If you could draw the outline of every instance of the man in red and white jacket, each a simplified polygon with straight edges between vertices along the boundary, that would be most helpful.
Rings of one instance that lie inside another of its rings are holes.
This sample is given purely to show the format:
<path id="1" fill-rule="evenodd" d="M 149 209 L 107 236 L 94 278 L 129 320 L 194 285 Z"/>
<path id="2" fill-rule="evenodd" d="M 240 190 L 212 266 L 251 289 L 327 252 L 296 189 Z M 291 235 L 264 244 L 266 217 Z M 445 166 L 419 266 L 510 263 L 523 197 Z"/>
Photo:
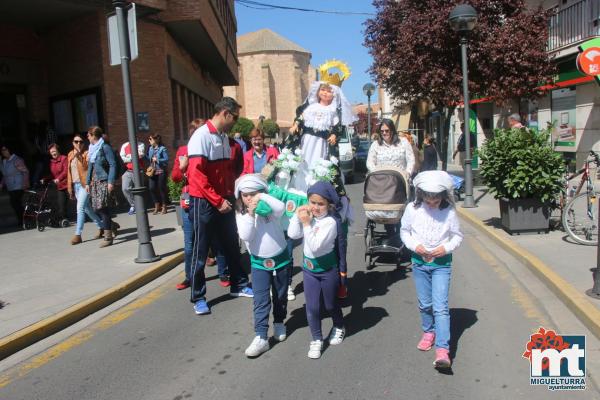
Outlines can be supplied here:
<path id="1" fill-rule="evenodd" d="M 231 148 L 229 139 L 226 133 L 237 121 L 241 107 L 233 98 L 225 97 L 216 104 L 213 117 L 195 131 L 188 143 L 188 179 L 190 198 L 190 208 L 189 215 L 193 222 L 195 240 L 192 263 L 191 280 L 191 298 L 196 314 L 207 314 L 211 312 L 206 302 L 206 283 L 204 267 L 210 244 L 217 241 L 224 254 L 230 273 L 231 290 L 230 295 L 234 297 L 253 297 L 252 289 L 248 285 L 248 276 L 241 267 L 239 241 L 234 212 L 232 206 L 234 199 L 234 186 L 237 172 L 234 163 L 231 159 Z"/>
<path id="2" fill-rule="evenodd" d="M 133 215 L 135 212 L 134 197 L 130 190 L 134 187 L 133 172 L 133 165 L 131 151 L 131 146 L 129 142 L 125 142 L 121 147 L 120 152 L 120 156 L 124 163 L 127 169 L 122 176 L 122 191 L 126 199 L 130 205 L 129 215 Z M 143 161 L 145 154 L 145 146 L 143 141 L 137 139 L 138 145 L 138 155 L 140 171 L 144 171 L 144 165 Z"/>

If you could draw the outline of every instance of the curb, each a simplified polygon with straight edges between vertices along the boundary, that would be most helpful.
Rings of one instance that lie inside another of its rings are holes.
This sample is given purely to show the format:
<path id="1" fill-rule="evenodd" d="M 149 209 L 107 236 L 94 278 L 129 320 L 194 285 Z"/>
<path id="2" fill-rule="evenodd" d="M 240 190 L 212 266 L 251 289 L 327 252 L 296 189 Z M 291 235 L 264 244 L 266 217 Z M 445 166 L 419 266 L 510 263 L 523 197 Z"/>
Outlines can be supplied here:
<path id="1" fill-rule="evenodd" d="M 74 305 L 48 318 L 44 319 L 0 339 L 0 361 L 21 350 L 70 326 L 90 315 L 121 299 L 136 290 L 160 276 L 171 270 L 183 261 L 183 250 L 171 256 L 158 262 L 153 266 L 137 274 L 123 282 L 108 289 L 88 299 Z"/>
<path id="2" fill-rule="evenodd" d="M 596 337 L 600 339 L 600 310 L 588 300 L 585 294 L 579 292 L 576 288 L 561 277 L 537 257 L 514 242 L 501 236 L 472 214 L 457 207 L 458 214 L 497 243 L 502 248 L 514 256 L 522 260 L 525 265 L 569 308 Z"/>

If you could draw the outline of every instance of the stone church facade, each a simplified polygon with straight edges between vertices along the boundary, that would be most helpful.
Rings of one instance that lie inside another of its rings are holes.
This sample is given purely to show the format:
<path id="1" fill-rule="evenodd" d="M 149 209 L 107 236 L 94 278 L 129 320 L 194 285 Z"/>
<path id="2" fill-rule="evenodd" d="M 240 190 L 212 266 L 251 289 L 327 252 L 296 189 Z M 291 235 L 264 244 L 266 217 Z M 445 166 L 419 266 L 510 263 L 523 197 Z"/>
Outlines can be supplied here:
<path id="1" fill-rule="evenodd" d="M 241 116 L 251 119 L 256 123 L 260 116 L 276 121 L 283 131 L 287 130 L 292 124 L 295 117 L 295 110 L 307 96 L 310 83 L 316 80 L 316 69 L 310 66 L 311 53 L 296 44 L 268 29 L 264 29 L 239 36 L 237 42 L 239 64 L 239 86 L 230 86 L 224 87 L 224 95 L 235 98 L 242 105 Z"/>

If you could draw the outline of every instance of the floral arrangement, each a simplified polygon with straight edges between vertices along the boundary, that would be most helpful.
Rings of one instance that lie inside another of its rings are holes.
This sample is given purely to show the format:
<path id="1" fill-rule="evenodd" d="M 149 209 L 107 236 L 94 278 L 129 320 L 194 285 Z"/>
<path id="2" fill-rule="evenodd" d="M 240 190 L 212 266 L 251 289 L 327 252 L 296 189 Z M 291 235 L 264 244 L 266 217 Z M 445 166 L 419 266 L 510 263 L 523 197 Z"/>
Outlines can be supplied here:
<path id="1" fill-rule="evenodd" d="M 320 159 L 315 166 L 311 171 L 313 179 L 316 181 L 321 181 L 334 182 L 335 178 L 338 173 L 337 166 L 339 162 L 337 158 L 331 155 L 330 160 Z"/>
<path id="2" fill-rule="evenodd" d="M 302 152 L 300 149 L 296 149 L 293 153 L 289 148 L 284 148 L 276 160 L 273 161 L 273 165 L 280 170 L 284 170 L 291 174 L 297 171 L 302 161 Z"/>

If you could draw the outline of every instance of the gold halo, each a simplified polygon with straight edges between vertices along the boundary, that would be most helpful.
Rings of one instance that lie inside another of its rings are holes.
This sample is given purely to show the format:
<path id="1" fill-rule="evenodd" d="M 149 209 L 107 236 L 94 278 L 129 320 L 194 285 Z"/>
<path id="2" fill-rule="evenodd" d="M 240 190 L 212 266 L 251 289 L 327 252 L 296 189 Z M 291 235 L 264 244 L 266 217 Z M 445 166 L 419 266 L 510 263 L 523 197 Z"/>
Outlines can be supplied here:
<path id="1" fill-rule="evenodd" d="M 342 61 L 333 59 L 326 62 L 319 66 L 320 80 L 336 86 L 341 87 L 341 85 L 351 74 L 349 67 Z M 341 77 L 338 73 L 330 74 L 329 69 L 336 68 L 343 73 Z"/>

